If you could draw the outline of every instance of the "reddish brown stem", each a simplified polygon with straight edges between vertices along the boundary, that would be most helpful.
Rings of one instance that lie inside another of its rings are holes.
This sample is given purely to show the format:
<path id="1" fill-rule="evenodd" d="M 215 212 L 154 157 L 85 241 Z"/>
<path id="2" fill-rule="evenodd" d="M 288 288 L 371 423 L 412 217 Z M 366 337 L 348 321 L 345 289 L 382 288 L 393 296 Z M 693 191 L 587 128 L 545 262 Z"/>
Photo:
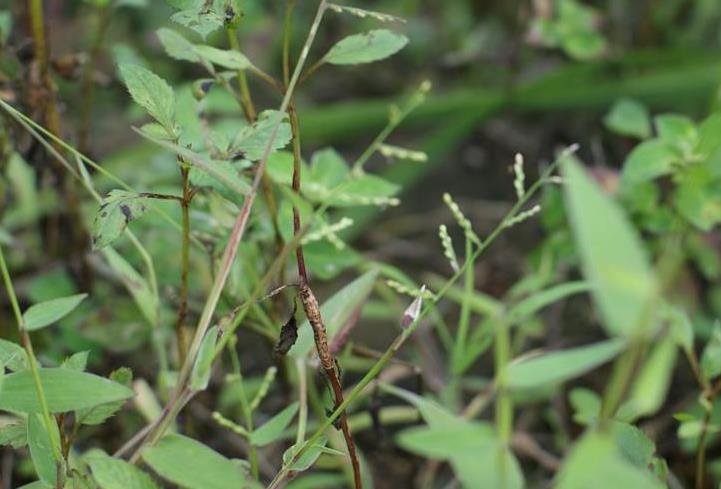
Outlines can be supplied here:
<path id="1" fill-rule="evenodd" d="M 342 386 L 334 357 L 330 351 L 326 330 L 323 322 L 319 304 L 311 289 L 305 263 L 302 245 L 299 241 L 296 250 L 297 265 L 300 284 L 299 293 L 306 316 L 312 328 L 316 347 L 322 368 L 333 390 L 335 406 L 339 406 L 344 402 Z M 291 102 L 288 109 L 293 139 L 293 154 L 294 158 L 292 184 L 293 191 L 300 195 L 301 183 L 301 151 L 298 119 L 294 104 Z M 354 443 L 347 421 L 347 415 L 345 411 L 339 416 L 341 428 L 352 464 L 355 488 L 362 489 L 362 485 L 359 462 Z M 301 221 L 298 208 L 294 205 L 293 212 L 293 220 L 294 236 L 298 236 L 301 232 Z"/>

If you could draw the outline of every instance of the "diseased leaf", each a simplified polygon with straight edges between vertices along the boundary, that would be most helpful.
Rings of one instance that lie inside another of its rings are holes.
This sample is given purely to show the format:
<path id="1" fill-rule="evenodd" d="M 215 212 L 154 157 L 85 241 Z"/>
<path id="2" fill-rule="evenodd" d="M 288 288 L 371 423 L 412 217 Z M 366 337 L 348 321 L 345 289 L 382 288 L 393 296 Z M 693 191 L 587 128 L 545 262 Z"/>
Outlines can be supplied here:
<path id="1" fill-rule="evenodd" d="M 644 248 L 638 235 L 619 206 L 607 196 L 574 159 L 567 157 L 562 161 L 562 171 L 567 183 L 564 187 L 567 207 L 573 232 L 582 260 L 584 274 L 592 287 L 592 295 L 603 317 L 603 324 L 610 334 L 630 337 L 651 335 L 657 325 L 650 322 L 653 318 L 648 310 L 657 290 L 657 284 Z"/>
<path id="2" fill-rule="evenodd" d="M 122 77 L 133 100 L 141 106 L 170 133 L 175 133 L 174 115 L 175 111 L 175 97 L 172 89 L 167 82 L 151 71 L 139 65 L 127 64 L 120 64 L 119 69 Z"/>
<path id="3" fill-rule="evenodd" d="M 92 472 L 93 477 L 99 485 L 101 489 L 159 489 L 159 487 L 148 474 L 145 473 L 135 466 L 123 460 L 107 456 L 102 457 L 98 456 L 94 456 L 87 459 L 87 462 Z"/>
<path id="4" fill-rule="evenodd" d="M 155 446 L 149 446 L 143 450 L 142 456 L 146 463 L 158 474 L 169 481 L 188 489 L 237 489 L 241 487 L 246 487 L 248 483 L 241 469 L 237 464 L 199 442 L 185 436 L 174 434 L 170 434 L 161 439 Z"/>
<path id="5" fill-rule="evenodd" d="M 88 295 L 84 293 L 67 297 L 49 300 L 32 306 L 24 312 L 23 317 L 24 329 L 31 331 L 43 328 L 60 320 L 74 310 Z"/>
<path id="6" fill-rule="evenodd" d="M 139 218 L 146 212 L 146 207 L 140 195 L 122 190 L 114 189 L 108 195 L 102 202 L 94 220 L 93 229 L 93 245 L 95 249 L 101 249 L 108 245 L 120 236 L 127 227 L 130 222 Z"/>
<path id="7" fill-rule="evenodd" d="M 398 34 L 386 29 L 378 29 L 359 34 L 349 36 L 335 44 L 323 58 L 325 62 L 337 65 L 348 65 L 373 62 L 389 57 L 402 49 L 408 42 L 408 38 L 402 35 Z"/>
<path id="8" fill-rule="evenodd" d="M 294 402 L 285 408 L 251 433 L 250 440 L 251 444 L 260 447 L 265 446 L 279 439 L 284 433 L 286 429 L 290 424 L 298 411 L 298 403 Z"/>
<path id="9" fill-rule="evenodd" d="M 509 364 L 505 376 L 508 388 L 515 389 L 532 388 L 550 384 L 560 383 L 584 374 L 605 363 L 613 358 L 625 348 L 626 344 L 624 340 L 618 339 L 597 343 L 592 345 L 545 353 L 538 356 L 523 357 Z"/>
<path id="10" fill-rule="evenodd" d="M 128 399 L 133 396 L 132 390 L 115 382 L 92 374 L 60 368 L 40 368 L 39 373 L 46 399 L 50 412 L 57 413 L 66 412 L 91 407 L 103 403 Z M 28 371 L 22 371 L 7 375 L 0 389 L 0 409 L 14 412 L 31 413 L 42 413 L 42 407 L 38 401 L 32 374 Z"/>

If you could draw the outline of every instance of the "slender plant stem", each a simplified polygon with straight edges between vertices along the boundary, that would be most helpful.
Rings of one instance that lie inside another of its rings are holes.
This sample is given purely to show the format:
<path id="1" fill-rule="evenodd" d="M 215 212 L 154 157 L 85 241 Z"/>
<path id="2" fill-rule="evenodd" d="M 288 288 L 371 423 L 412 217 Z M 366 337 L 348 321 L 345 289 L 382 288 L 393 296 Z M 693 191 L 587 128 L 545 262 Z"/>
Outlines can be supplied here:
<path id="1" fill-rule="evenodd" d="M 329 349 L 326 331 L 318 303 L 310 287 L 310 283 L 305 264 L 302 244 L 298 243 L 296 250 L 297 265 L 300 283 L 300 296 L 308 320 L 312 327 L 316 346 L 323 370 L 331 385 L 334 394 L 336 406 L 343 403 L 343 390 L 335 359 Z M 301 157 L 300 132 L 297 114 L 294 104 L 290 103 L 288 111 L 293 139 L 293 166 L 292 187 L 294 192 L 299 196 L 301 191 Z M 353 470 L 354 484 L 356 489 L 362 489 L 360 466 L 353 439 L 347 421 L 347 415 L 344 411 L 340 417 L 341 428 L 349 454 Z M 301 232 L 301 223 L 299 209 L 294 205 L 293 210 L 293 225 L 294 235 L 299 236 Z"/>
<path id="2" fill-rule="evenodd" d="M 138 455 L 144 446 L 155 444 L 162 436 L 169 425 L 184 405 L 191 370 L 206 332 L 209 327 L 221 294 L 229 275 L 231 267 L 236 255 L 238 246 L 244 234 L 251 209 L 258 191 L 268 158 L 278 131 L 280 119 L 278 119 L 272 130 L 261 159 L 258 164 L 252 186 L 236 219 L 220 263 L 219 272 L 216 276 L 202 312 L 192 341 L 185 362 L 182 367 L 178 378 L 176 390 L 163 411 L 162 415 L 163 419 L 156 428 L 152 430 L 134 454 L 133 460 L 137 461 Z M 321 0 L 314 20 L 288 88 L 279 109 L 283 113 L 287 111 L 289 105 L 311 45 L 315 38 L 321 21 L 326 9 L 327 1 Z"/>
<path id="3" fill-rule="evenodd" d="M 695 483 L 695 489 L 703 489 L 705 484 L 705 464 L 706 452 L 705 447 L 712 410 L 711 406 L 707 406 L 701 426 L 701 430 L 699 436 L 696 451 Z M 708 400 L 712 406 L 714 399 L 712 398 Z"/>
<path id="4" fill-rule="evenodd" d="M 297 0 L 287 0 L 284 18 L 283 43 L 282 61 L 283 65 L 283 85 L 287 87 L 290 77 L 290 46 L 292 35 L 292 15 Z"/>
<path id="5" fill-rule="evenodd" d="M 243 109 L 247 120 L 251 123 L 255 121 L 257 117 L 256 111 L 249 88 L 246 75 L 244 69 L 238 69 L 237 72 L 238 85 L 240 89 Z M 234 50 L 239 52 L 241 51 L 236 29 L 232 27 L 227 27 L 226 31 L 230 46 Z"/>
<path id="6" fill-rule="evenodd" d="M 190 206 L 192 199 L 192 193 L 189 176 L 190 167 L 181 161 L 181 170 L 182 186 L 183 192 L 181 201 L 182 223 L 181 260 L 180 280 L 178 314 L 176 324 L 176 337 L 178 353 L 178 359 L 179 365 L 183 364 L 187 355 L 188 343 L 185 331 L 185 326 L 188 309 L 188 287 L 190 263 Z"/>
<path id="7" fill-rule="evenodd" d="M 464 294 L 461 303 L 461 308 L 458 329 L 451 357 L 452 359 L 452 369 L 454 374 L 458 375 L 462 373 L 463 361 L 463 355 L 465 351 L 471 314 L 470 304 L 474 291 L 474 280 L 475 276 L 474 263 L 470 263 L 465 269 L 464 278 Z M 473 242 L 467 237 L 465 240 L 465 252 L 466 260 L 471 258 L 473 250 Z"/>
<path id="8" fill-rule="evenodd" d="M 504 319 L 499 319 L 496 332 L 495 339 L 494 357 L 496 381 L 495 380 L 497 394 L 496 401 L 496 413 L 495 411 L 497 432 L 502 443 L 509 445 L 513 434 L 513 409 L 512 400 L 506 386 L 506 370 L 511 358 L 510 339 L 510 326 Z"/>
<path id="9" fill-rule="evenodd" d="M 39 363 L 36 358 L 30 337 L 24 325 L 24 320 L 14 288 L 4 255 L 2 246 L 0 244 L 0 271 L 15 317 L 20 336 L 21 341 L 26 353 L 34 384 L 38 400 L 41 406 L 43 419 L 46 431 L 52 442 L 54 456 L 57 464 L 61 464 L 62 457 L 59 449 L 61 445 L 60 441 L 55 435 L 57 431 L 51 428 L 54 422 L 52 419 L 40 377 L 39 368 Z"/>
<path id="10" fill-rule="evenodd" d="M 304 441 L 306 432 L 308 412 L 307 379 L 306 365 L 303 359 L 296 359 L 295 364 L 298 377 L 299 406 L 298 423 L 296 439 L 296 445 L 300 445 Z"/>

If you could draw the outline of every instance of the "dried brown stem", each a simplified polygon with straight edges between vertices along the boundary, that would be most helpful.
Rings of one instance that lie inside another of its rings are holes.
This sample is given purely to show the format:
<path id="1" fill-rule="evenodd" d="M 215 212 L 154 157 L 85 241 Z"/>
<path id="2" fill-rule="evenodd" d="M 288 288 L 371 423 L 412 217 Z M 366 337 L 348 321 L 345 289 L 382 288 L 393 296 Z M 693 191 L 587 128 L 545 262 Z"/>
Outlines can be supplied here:
<path id="1" fill-rule="evenodd" d="M 329 348 L 327 334 L 320 310 L 319 304 L 310 287 L 303 251 L 302 244 L 299 242 L 296 248 L 297 265 L 300 283 L 299 294 L 306 316 L 312 328 L 316 347 L 322 369 L 330 384 L 333 391 L 335 405 L 339 406 L 344 403 L 343 390 L 335 360 Z M 292 184 L 293 191 L 300 195 L 301 185 L 301 155 L 300 136 L 298 119 L 294 104 L 290 102 L 288 110 L 293 138 L 293 154 L 294 158 Z M 352 464 L 355 488 L 362 489 L 362 485 L 359 462 L 354 443 L 347 421 L 347 414 L 344 410 L 340 415 L 339 419 L 341 428 Z M 294 236 L 298 236 L 301 232 L 301 221 L 298 208 L 294 205 L 293 212 L 293 220 Z"/>

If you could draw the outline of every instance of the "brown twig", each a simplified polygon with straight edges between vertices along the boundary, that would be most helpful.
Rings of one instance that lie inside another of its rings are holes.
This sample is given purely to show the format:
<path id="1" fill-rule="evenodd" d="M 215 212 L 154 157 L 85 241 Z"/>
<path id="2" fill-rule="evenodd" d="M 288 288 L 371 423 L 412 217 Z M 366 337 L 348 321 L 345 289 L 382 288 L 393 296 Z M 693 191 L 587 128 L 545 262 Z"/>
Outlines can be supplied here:
<path id="1" fill-rule="evenodd" d="M 311 289 L 305 263 L 302 244 L 299 242 L 296 248 L 296 257 L 300 284 L 299 295 L 308 320 L 312 328 L 316 347 L 322 369 L 330 384 L 333 392 L 335 405 L 340 406 L 344 401 L 343 390 L 336 365 L 336 361 L 330 350 L 325 326 L 322 317 L 319 304 Z M 299 126 L 297 114 L 292 101 L 288 108 L 288 112 L 290 119 L 293 142 L 293 168 L 292 187 L 294 192 L 299 195 L 301 188 L 301 152 Z M 347 414 L 345 411 L 339 416 L 341 428 L 352 464 L 355 488 L 362 489 L 362 484 L 359 462 L 354 443 L 347 421 Z M 294 235 L 299 235 L 301 231 L 301 221 L 298 207 L 293 206 L 293 225 Z"/>

